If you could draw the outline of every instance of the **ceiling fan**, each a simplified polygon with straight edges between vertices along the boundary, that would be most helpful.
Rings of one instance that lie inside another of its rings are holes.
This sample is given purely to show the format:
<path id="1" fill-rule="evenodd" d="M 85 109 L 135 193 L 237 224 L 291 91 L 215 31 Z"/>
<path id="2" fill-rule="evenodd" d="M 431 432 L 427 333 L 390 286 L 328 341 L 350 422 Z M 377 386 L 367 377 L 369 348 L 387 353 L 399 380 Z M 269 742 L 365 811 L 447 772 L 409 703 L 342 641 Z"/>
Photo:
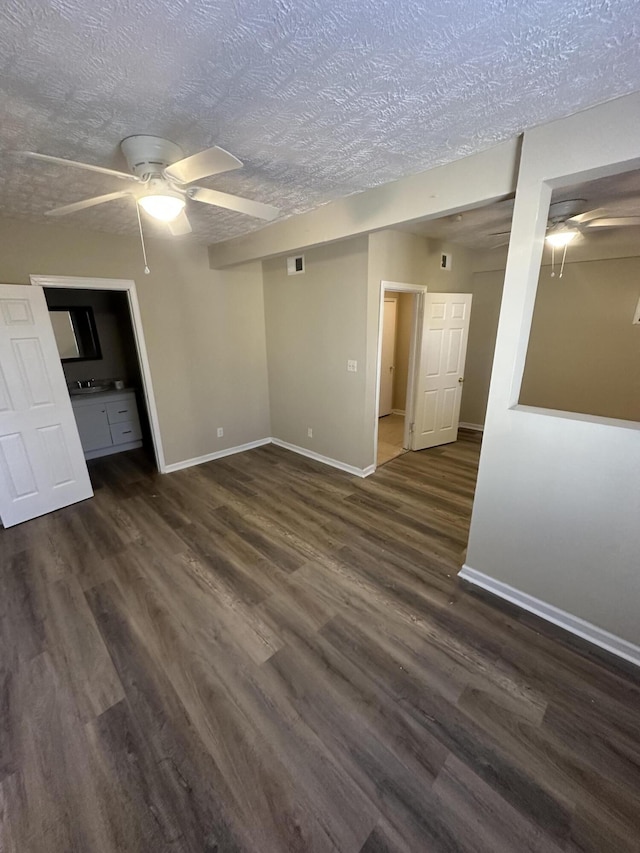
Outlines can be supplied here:
<path id="1" fill-rule="evenodd" d="M 554 248 L 562 248 L 566 246 L 579 234 L 589 229 L 612 228 L 631 226 L 640 226 L 640 216 L 629 216 L 615 217 L 607 216 L 607 208 L 601 208 L 580 212 L 587 203 L 585 199 L 570 199 L 563 201 L 552 202 L 549 207 L 549 212 L 545 240 Z M 510 231 L 504 231 L 491 234 L 492 237 L 506 238 L 495 244 L 495 248 L 509 243 Z"/>
<path id="2" fill-rule="evenodd" d="M 63 216 L 118 199 L 130 197 L 150 216 L 167 224 L 171 233 L 176 236 L 187 234 L 192 230 L 185 210 L 187 199 L 271 221 L 281 213 L 273 206 L 204 187 L 192 185 L 195 181 L 242 167 L 242 161 L 217 145 L 185 158 L 179 145 L 160 137 L 145 135 L 134 135 L 124 139 L 120 145 L 130 171 L 126 172 L 29 151 L 18 152 L 32 159 L 61 164 L 114 177 L 135 184 L 131 188 L 105 194 L 55 208 L 45 213 L 50 216 Z"/>

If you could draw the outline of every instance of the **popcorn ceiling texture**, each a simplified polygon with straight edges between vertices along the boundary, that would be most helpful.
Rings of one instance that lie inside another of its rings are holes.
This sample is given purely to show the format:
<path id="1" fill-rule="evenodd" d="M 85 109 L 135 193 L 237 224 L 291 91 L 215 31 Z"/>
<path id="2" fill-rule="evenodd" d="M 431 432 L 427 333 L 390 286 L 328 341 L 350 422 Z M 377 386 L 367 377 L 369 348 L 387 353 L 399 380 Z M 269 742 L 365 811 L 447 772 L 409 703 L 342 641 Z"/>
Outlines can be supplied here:
<path id="1" fill-rule="evenodd" d="M 244 160 L 245 169 L 200 183 L 278 206 L 288 216 L 335 199 L 467 155 L 534 126 L 640 88 L 640 19 L 637 0 L 484 0 L 128 0 L 4 0 L 0 7 L 0 214 L 42 222 L 44 209 L 123 188 L 118 179 L 16 158 L 8 150 L 24 148 L 122 169 L 118 141 L 134 133 L 158 134 L 179 142 L 187 155 L 217 143 Z M 197 240 L 214 243 L 265 226 L 258 220 L 190 202 L 189 213 Z M 114 202 L 57 222 L 116 233 L 136 233 L 133 203 Z"/>

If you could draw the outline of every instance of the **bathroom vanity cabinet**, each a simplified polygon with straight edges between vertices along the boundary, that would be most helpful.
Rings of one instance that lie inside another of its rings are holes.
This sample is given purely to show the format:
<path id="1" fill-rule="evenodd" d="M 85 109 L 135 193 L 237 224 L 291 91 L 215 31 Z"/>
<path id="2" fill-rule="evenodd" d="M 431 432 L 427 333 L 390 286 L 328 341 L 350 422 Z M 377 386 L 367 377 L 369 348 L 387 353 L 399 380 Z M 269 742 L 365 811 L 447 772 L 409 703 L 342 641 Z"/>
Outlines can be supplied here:
<path id="1" fill-rule="evenodd" d="M 142 446 L 142 435 L 136 401 L 135 391 L 131 389 L 109 391 L 83 395 L 72 395 L 71 400 L 85 458 L 90 459 L 135 448 Z"/>

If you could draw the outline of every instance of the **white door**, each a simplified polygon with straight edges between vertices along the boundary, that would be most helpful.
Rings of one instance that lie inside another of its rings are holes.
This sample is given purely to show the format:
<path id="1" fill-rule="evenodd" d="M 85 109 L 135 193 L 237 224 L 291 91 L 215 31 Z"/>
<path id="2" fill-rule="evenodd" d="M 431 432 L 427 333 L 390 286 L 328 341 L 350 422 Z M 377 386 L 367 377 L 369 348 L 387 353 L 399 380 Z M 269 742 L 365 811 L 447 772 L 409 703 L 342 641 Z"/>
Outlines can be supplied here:
<path id="1" fill-rule="evenodd" d="M 42 287 L 34 286 L 0 285 L 0 518 L 4 526 L 8 527 L 67 505 L 94 496 L 91 486 Z"/>
<path id="2" fill-rule="evenodd" d="M 417 374 L 412 442 L 412 450 L 418 450 L 455 441 L 457 437 L 472 296 L 468 294 L 426 293 L 425 298 L 421 346 Z"/>
<path id="3" fill-rule="evenodd" d="M 392 410 L 393 387 L 396 329 L 396 300 L 390 300 L 384 299 L 384 306 L 381 357 L 380 389 L 378 417 L 389 415 Z"/>

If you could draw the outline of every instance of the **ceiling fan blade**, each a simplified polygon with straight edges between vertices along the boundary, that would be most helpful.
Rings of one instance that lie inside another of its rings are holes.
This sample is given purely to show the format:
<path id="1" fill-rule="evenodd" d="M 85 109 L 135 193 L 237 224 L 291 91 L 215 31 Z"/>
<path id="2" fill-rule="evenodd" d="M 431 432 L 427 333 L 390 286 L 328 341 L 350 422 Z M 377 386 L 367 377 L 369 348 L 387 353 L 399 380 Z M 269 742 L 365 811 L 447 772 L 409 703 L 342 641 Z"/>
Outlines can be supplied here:
<path id="1" fill-rule="evenodd" d="M 583 227 L 590 229 L 595 228 L 611 228 L 615 227 L 640 226 L 640 216 L 629 216 L 627 217 L 604 217 L 591 220 L 585 223 Z"/>
<path id="2" fill-rule="evenodd" d="M 584 225 L 594 219 L 603 217 L 608 211 L 604 208 L 597 208 L 568 218 L 565 222 L 568 226 L 579 225 Z"/>
<path id="3" fill-rule="evenodd" d="M 62 216 L 79 211 L 114 200 L 127 197 L 134 198 L 133 194 L 127 191 L 120 191 L 86 199 L 81 201 L 56 208 L 46 211 L 45 215 L 50 216 Z"/>
<path id="4" fill-rule="evenodd" d="M 133 174 L 122 172 L 108 168 L 52 156 L 28 151 L 22 151 L 18 153 L 29 158 L 59 164 L 70 166 L 88 171 L 91 171 L 130 181 L 138 182 L 140 179 Z"/>
<path id="5" fill-rule="evenodd" d="M 194 187 L 188 190 L 188 196 L 197 201 L 227 209 L 265 220 L 272 220 L 280 216 L 280 211 L 273 206 L 228 194 L 223 192 L 200 187 Z"/>
<path id="6" fill-rule="evenodd" d="M 167 223 L 170 231 L 173 236 L 180 236 L 193 232 L 188 218 L 184 210 L 178 215 L 177 218 Z"/>
<path id="7" fill-rule="evenodd" d="M 237 158 L 222 148 L 215 146 L 198 153 L 182 159 L 168 166 L 164 171 L 165 176 L 182 183 L 190 183 L 207 176 L 215 175 L 242 167 L 242 162 Z"/>

